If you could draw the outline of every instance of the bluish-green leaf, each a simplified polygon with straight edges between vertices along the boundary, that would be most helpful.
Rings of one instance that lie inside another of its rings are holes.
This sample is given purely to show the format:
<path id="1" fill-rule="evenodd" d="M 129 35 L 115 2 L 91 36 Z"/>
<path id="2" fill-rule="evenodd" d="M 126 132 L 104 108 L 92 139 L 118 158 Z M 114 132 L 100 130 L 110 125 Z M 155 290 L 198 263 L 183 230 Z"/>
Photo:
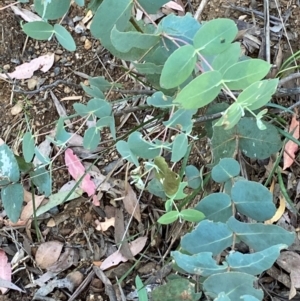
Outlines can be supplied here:
<path id="1" fill-rule="evenodd" d="M 227 194 L 223 193 L 212 193 L 202 199 L 196 206 L 195 209 L 200 211 L 204 213 L 206 219 L 210 220 L 214 222 L 222 222 L 226 223 L 228 219 L 232 216 L 232 206 L 230 197 Z"/>
<path id="2" fill-rule="evenodd" d="M 7 215 L 12 222 L 15 223 L 17 222 L 21 214 L 24 197 L 24 190 L 22 185 L 18 183 L 16 183 L 8 185 L 1 189 L 1 199 L 2 203 Z"/>
<path id="3" fill-rule="evenodd" d="M 64 127 L 64 121 L 62 117 L 60 117 L 57 123 L 56 128 L 56 133 L 55 137 L 57 140 L 57 144 L 60 145 L 65 145 L 66 142 L 70 139 L 71 135 L 71 134 L 66 131 Z"/>
<path id="4" fill-rule="evenodd" d="M 42 166 L 31 172 L 30 171 L 30 176 L 32 181 L 37 188 L 38 188 L 39 192 L 43 194 L 47 197 L 51 195 L 52 189 L 52 179 L 48 170 L 44 169 L 46 168 Z"/>
<path id="5" fill-rule="evenodd" d="M 58 41 L 63 47 L 69 51 L 75 51 L 76 49 L 76 45 L 74 40 L 70 33 L 64 27 L 59 24 L 55 24 L 54 27 L 54 32 L 56 37 Z"/>
<path id="6" fill-rule="evenodd" d="M 84 1 L 86 0 L 75 0 L 75 3 L 79 6 L 84 6 Z"/>
<path id="7" fill-rule="evenodd" d="M 157 65 L 153 63 L 149 62 L 141 63 L 132 62 L 132 63 L 138 72 L 142 74 L 161 74 L 163 67 L 163 65 Z"/>
<path id="8" fill-rule="evenodd" d="M 247 60 L 238 62 L 233 65 L 226 70 L 223 75 L 223 80 L 229 89 L 236 90 L 244 89 L 246 88 L 255 82 L 260 80 L 265 77 L 268 73 L 271 67 L 271 65 L 265 61 L 258 59 Z"/>
<path id="9" fill-rule="evenodd" d="M 254 224 L 244 223 L 238 221 L 232 216 L 227 223 L 228 227 L 234 232 L 238 239 L 242 241 L 255 251 L 261 251 L 275 245 L 281 244 L 285 244 L 289 246 L 293 243 L 295 238 L 295 234 L 275 225 L 266 225 L 259 223 Z"/>
<path id="10" fill-rule="evenodd" d="M 111 105 L 106 101 L 102 99 L 94 98 L 92 99 L 90 99 L 87 105 L 88 110 L 92 113 L 99 118 L 100 118 L 111 115 L 112 109 Z"/>
<path id="11" fill-rule="evenodd" d="M 256 124 L 256 119 L 248 117 L 243 117 L 233 129 L 226 130 L 221 127 L 213 126 L 213 135 L 212 142 L 214 161 L 217 164 L 221 158 L 232 157 L 235 151 L 238 138 L 238 146 L 242 153 L 248 157 L 259 159 L 265 159 L 278 151 L 282 146 L 282 142 L 277 130 L 272 124 L 263 122 L 266 127 L 266 130 L 260 130 Z"/>
<path id="12" fill-rule="evenodd" d="M 42 21 L 34 21 L 32 22 L 31 22 L 24 24 L 22 28 L 25 33 L 25 34 L 34 39 L 39 40 L 48 40 L 52 35 L 54 31 L 54 30 L 53 26 L 46 22 Z"/>
<path id="13" fill-rule="evenodd" d="M 233 237 L 233 232 L 229 229 L 227 225 L 222 223 L 215 223 L 211 221 L 205 220 L 201 221 L 191 233 L 187 233 L 182 239 L 181 244 L 182 248 L 192 254 L 196 254 L 202 252 L 212 252 L 214 256 L 218 254 L 231 245 Z"/>
<path id="14" fill-rule="evenodd" d="M 193 125 L 193 121 L 192 118 L 193 116 L 196 112 L 196 110 L 191 110 L 179 109 L 174 113 L 168 121 L 163 122 L 163 123 L 165 126 L 165 127 L 169 128 L 173 127 L 185 132 L 190 133 L 192 129 Z"/>
<path id="15" fill-rule="evenodd" d="M 104 92 L 111 88 L 112 86 L 112 84 L 106 80 L 103 76 L 98 76 L 96 77 L 89 77 L 88 80 L 91 87 L 97 87 L 99 89 L 103 92 Z M 102 99 L 104 99 L 104 97 L 99 97 Z"/>
<path id="16" fill-rule="evenodd" d="M 116 148 L 117 150 L 121 155 L 123 159 L 128 161 L 136 165 L 137 166 L 139 166 L 139 163 L 136 155 L 131 151 L 129 146 L 127 142 L 121 140 L 116 143 Z"/>
<path id="17" fill-rule="evenodd" d="M 32 132 L 26 132 L 23 138 L 22 145 L 22 151 L 24 158 L 26 162 L 31 162 L 32 159 L 34 155 L 35 146 L 34 137 L 31 133 Z"/>
<path id="18" fill-rule="evenodd" d="M 216 71 L 209 71 L 202 74 L 192 81 L 180 91 L 176 98 L 174 102 L 179 104 L 185 109 L 197 109 L 203 107 L 208 104 L 214 100 L 221 90 L 221 84 L 222 76 L 220 72 Z"/>
<path id="19" fill-rule="evenodd" d="M 138 0 L 139 4 L 145 9 L 147 13 L 151 14 L 155 14 L 162 6 L 168 2 L 168 0 Z"/>
<path id="20" fill-rule="evenodd" d="M 209 21 L 202 26 L 196 34 L 194 38 L 194 47 L 198 49 L 202 55 L 209 55 L 218 54 L 224 51 L 229 47 L 236 36 L 238 32 L 237 26 L 232 20 L 220 18 Z"/>
<path id="21" fill-rule="evenodd" d="M 225 158 L 220 160 L 220 161 L 217 165 L 213 167 L 212 172 L 212 178 L 215 182 L 222 183 L 240 174 L 240 166 L 238 162 L 235 159 L 231 158 Z"/>
<path id="22" fill-rule="evenodd" d="M 274 216 L 276 212 L 276 208 L 273 202 L 273 195 L 266 187 L 259 183 L 250 181 L 237 181 L 233 186 L 231 190 L 231 195 L 232 199 L 235 204 L 237 210 L 241 213 L 249 217 L 258 221 L 264 221 L 269 219 Z"/>
<path id="23" fill-rule="evenodd" d="M 89 114 L 89 111 L 87 106 L 81 103 L 75 103 L 74 102 L 73 107 L 77 114 L 78 114 L 82 117 L 84 117 Z"/>
<path id="24" fill-rule="evenodd" d="M 142 135 L 138 132 L 134 132 L 129 136 L 128 141 L 128 143 L 130 148 L 133 153 L 142 158 L 149 159 L 153 159 L 158 156 L 159 156 L 160 152 L 160 148 L 156 148 L 158 147 L 153 143 L 149 142 L 142 138 Z"/>
<path id="25" fill-rule="evenodd" d="M 49 20 L 55 20 L 60 18 L 63 17 L 68 10 L 70 5 L 70 0 L 53 0 L 49 1 L 41 0 L 34 0 L 34 6 L 35 10 L 41 17 L 46 19 Z"/>
<path id="26" fill-rule="evenodd" d="M 256 125 L 256 120 L 253 118 L 242 118 L 238 124 L 237 129 L 240 137 L 239 142 L 239 146 L 241 150 L 247 157 L 252 158 L 261 159 L 265 159 L 269 157 L 280 150 L 282 146 L 282 142 L 279 134 L 275 126 L 269 123 L 264 122 L 262 123 L 266 126 L 266 130 L 260 130 Z"/>
<path id="27" fill-rule="evenodd" d="M 111 134 L 114 140 L 116 140 L 116 136 L 115 121 L 113 116 L 106 116 L 97 121 L 96 126 L 98 129 L 102 129 L 102 127 L 109 127 L 110 129 Z"/>
<path id="28" fill-rule="evenodd" d="M 101 40 L 101 44 L 108 49 L 112 47 L 111 39 L 110 35 L 113 28 L 115 26 L 121 31 L 125 30 L 128 24 L 131 14 L 133 3 L 131 0 L 104 0 L 101 4 L 97 10 L 95 14 L 90 28 L 92 35 L 96 38 Z"/>
<path id="29" fill-rule="evenodd" d="M 185 169 L 185 175 L 187 178 L 189 188 L 190 186 L 193 190 L 194 189 L 198 188 L 202 181 L 202 178 L 200 172 L 196 167 L 192 165 L 187 165 Z"/>
<path id="30" fill-rule="evenodd" d="M 212 252 L 203 252 L 193 255 L 187 255 L 177 251 L 175 251 L 170 254 L 175 260 L 176 264 L 182 269 L 188 273 L 198 275 L 205 277 L 218 273 L 222 273 L 227 271 L 228 266 L 226 262 L 221 265 L 216 264 L 216 261 L 212 257 Z"/>
<path id="31" fill-rule="evenodd" d="M 217 298 L 214 299 L 214 301 L 231 301 L 231 299 L 223 292 L 221 293 L 219 293 L 217 297 Z"/>
<path id="32" fill-rule="evenodd" d="M 89 97 L 104 99 L 105 97 L 105 95 L 103 93 L 98 87 L 92 86 L 89 87 L 83 84 L 83 83 L 79 83 L 81 84 L 81 86 L 87 95 L 91 96 Z M 76 102 L 75 105 L 77 104 Z"/>
<path id="33" fill-rule="evenodd" d="M 172 107 L 173 105 L 173 99 L 170 97 L 165 95 L 160 91 L 156 92 L 152 95 L 153 96 L 147 98 L 147 104 L 156 107 L 160 108 L 160 109 Z"/>
<path id="34" fill-rule="evenodd" d="M 84 134 L 83 145 L 85 149 L 92 150 L 96 149 L 101 139 L 100 132 L 96 127 L 91 127 L 87 129 Z"/>
<path id="35" fill-rule="evenodd" d="M 237 103 L 239 103 L 244 107 L 246 107 L 251 110 L 256 110 L 262 107 L 268 103 L 270 101 L 271 97 L 276 91 L 279 79 L 277 78 L 273 79 L 265 80 L 254 83 L 240 93 L 237 99 Z"/>
<path id="36" fill-rule="evenodd" d="M 279 256 L 281 250 L 287 248 L 287 245 L 279 244 L 266 249 L 259 252 L 249 254 L 245 254 L 238 252 L 233 252 L 229 254 L 226 258 L 226 262 L 227 262 L 229 266 L 231 271 L 242 272 L 253 275 L 257 275 L 262 273 L 263 271 L 267 270 L 272 267 L 272 266 Z"/>
<path id="37" fill-rule="evenodd" d="M 257 278 L 251 275 L 245 273 L 235 272 L 228 272 L 226 273 L 216 274 L 209 277 L 204 281 L 203 286 L 205 292 L 206 290 L 206 294 L 212 298 L 216 298 L 221 292 L 225 293 L 228 298 L 233 301 L 240 300 L 242 295 L 250 295 L 258 299 L 258 300 L 262 300 L 263 296 L 263 291 L 260 289 L 256 289 L 253 284 L 257 281 Z"/>
<path id="38" fill-rule="evenodd" d="M 125 53 L 129 51 L 133 48 L 148 49 L 146 50 L 152 49 L 150 48 L 154 46 L 159 43 L 160 38 L 158 35 L 142 33 L 138 32 L 122 32 L 117 29 L 116 26 L 114 26 L 111 33 L 111 40 L 113 45 L 117 50 L 121 52 L 125 52 Z"/>
<path id="39" fill-rule="evenodd" d="M 183 158 L 186 153 L 188 146 L 188 140 L 186 134 L 182 133 L 178 135 L 175 138 L 174 143 L 173 141 L 171 160 L 173 162 L 177 162 Z"/>
<path id="40" fill-rule="evenodd" d="M 195 67 L 196 62 L 197 58 L 194 47 L 191 45 L 186 45 L 179 48 L 170 55 L 165 64 L 163 68 L 160 80 L 160 84 L 162 88 L 168 89 L 172 88 L 177 87 L 181 84 L 186 81 L 193 71 Z"/>
<path id="41" fill-rule="evenodd" d="M 10 149 L 6 144 L 2 144 L 1 146 L 0 144 L 0 185 L 6 185 L 12 182 L 16 182 L 18 181 L 20 176 L 19 169 L 17 161 L 14 156 L 13 152 Z"/>
<path id="42" fill-rule="evenodd" d="M 148 189 L 149 193 L 153 194 L 158 197 L 164 200 L 166 199 L 166 195 L 164 191 L 163 185 L 162 184 L 158 179 L 154 178 L 152 179 L 151 179 L 147 186 L 147 191 Z"/>

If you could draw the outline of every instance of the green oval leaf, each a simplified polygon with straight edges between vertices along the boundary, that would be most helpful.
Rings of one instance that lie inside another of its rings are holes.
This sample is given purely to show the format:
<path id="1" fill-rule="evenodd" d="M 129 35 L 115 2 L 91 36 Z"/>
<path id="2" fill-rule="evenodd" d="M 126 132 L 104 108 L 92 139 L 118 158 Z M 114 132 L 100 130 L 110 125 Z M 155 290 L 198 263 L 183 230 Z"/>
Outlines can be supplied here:
<path id="1" fill-rule="evenodd" d="M 24 197 L 24 190 L 22 185 L 18 183 L 14 183 L 14 184 L 9 185 L 1 189 L 1 199 L 5 210 L 7 215 L 12 222 L 15 223 L 17 222 L 20 216 L 22 208 Z"/>
<path id="2" fill-rule="evenodd" d="M 162 88 L 168 89 L 172 88 L 177 87 L 181 84 L 186 81 L 191 74 L 195 66 L 197 58 L 194 47 L 191 45 L 186 45 L 179 48 L 170 55 L 167 60 L 163 68 L 162 73 L 160 79 L 160 84 Z"/>
<path id="3" fill-rule="evenodd" d="M 237 103 L 241 104 L 244 107 L 246 107 L 251 110 L 256 110 L 262 107 L 270 101 L 271 97 L 276 91 L 279 80 L 278 78 L 276 79 L 265 80 L 254 83 L 248 87 L 243 91 L 240 93 L 237 99 Z"/>
<path id="4" fill-rule="evenodd" d="M 265 61 L 258 59 L 252 59 L 238 62 L 230 67 L 225 71 L 223 76 L 223 80 L 229 89 L 236 90 L 244 89 L 246 88 L 255 82 L 260 80 L 266 76 L 271 68 L 271 64 L 270 64 Z"/>
<path id="5" fill-rule="evenodd" d="M 70 33 L 62 26 L 59 24 L 55 24 L 54 27 L 54 32 L 57 39 L 60 44 L 66 49 L 70 51 L 75 51 L 76 49 L 76 45 L 74 40 Z"/>
<path id="6" fill-rule="evenodd" d="M 226 224 L 220 223 L 221 222 L 216 223 L 206 220 L 202 220 L 196 227 L 192 232 L 185 235 L 182 239 L 181 244 L 182 248 L 192 254 L 196 254 L 202 252 L 212 252 L 214 256 L 218 254 L 231 245 L 233 240 L 233 233 Z"/>
<path id="7" fill-rule="evenodd" d="M 185 169 L 185 174 L 187 178 L 188 184 L 188 186 L 192 188 L 193 189 L 197 189 L 200 185 L 202 181 L 201 173 L 200 172 L 196 167 L 192 165 L 187 165 Z"/>
<path id="8" fill-rule="evenodd" d="M 253 224 L 247 223 L 243 223 L 238 221 L 232 216 L 227 223 L 228 227 L 234 232 L 238 240 L 242 241 L 255 251 L 262 251 L 272 246 L 281 244 L 285 244 L 289 246 L 294 242 L 295 238 L 295 233 L 286 230 L 276 225 L 267 225 L 260 223 Z"/>
<path id="9" fill-rule="evenodd" d="M 46 22 L 42 21 L 32 21 L 34 22 L 30 22 L 24 25 L 22 28 L 25 33 L 25 34 L 34 39 L 39 40 L 47 40 L 51 37 L 54 32 L 54 30 L 53 26 Z"/>
<path id="10" fill-rule="evenodd" d="M 35 152 L 35 148 L 34 137 L 30 132 L 26 132 L 23 138 L 22 145 L 22 150 L 24 158 L 27 163 L 31 161 L 33 157 Z"/>
<path id="11" fill-rule="evenodd" d="M 215 274 L 209 277 L 204 281 L 203 286 L 204 290 L 208 292 L 211 297 L 213 298 L 217 296 L 221 293 L 225 293 L 228 299 L 221 299 L 224 300 L 236 300 L 234 301 L 241 300 L 242 295 L 251 295 L 259 300 L 263 300 L 263 291 L 260 289 L 256 289 L 253 285 L 258 279 L 254 276 L 246 273 L 234 272 L 230 272 Z"/>
<path id="12" fill-rule="evenodd" d="M 187 135 L 183 133 L 180 134 L 175 137 L 174 143 L 173 141 L 171 160 L 173 162 L 177 162 L 183 158 L 186 153 L 188 146 L 188 142 Z"/>
<path id="13" fill-rule="evenodd" d="M 231 190 L 231 195 L 232 199 L 236 206 L 236 209 L 241 213 L 249 217 L 258 221 L 264 221 L 270 219 L 276 213 L 276 208 L 273 202 L 273 196 L 269 190 L 265 187 L 262 184 L 250 181 L 237 181 L 233 186 Z"/>
<path id="14" fill-rule="evenodd" d="M 195 209 L 201 211 L 205 215 L 206 219 L 210 220 L 214 222 L 227 222 L 227 221 L 232 215 L 232 205 L 231 200 L 228 194 L 222 193 L 211 193 L 211 194 L 203 198 L 195 207 Z"/>
<path id="15" fill-rule="evenodd" d="M 43 19 L 50 20 L 54 20 L 63 17 L 68 10 L 70 5 L 70 0 L 50 0 L 52 1 L 44 0 L 34 0 L 34 6 L 35 10 Z"/>
<path id="16" fill-rule="evenodd" d="M 226 50 L 230 45 L 236 36 L 238 32 L 237 26 L 232 20 L 220 18 L 221 19 L 215 19 L 210 21 L 206 23 L 199 29 L 194 38 L 194 47 L 198 49 L 201 54 L 207 55 L 211 55 L 218 54 Z"/>
<path id="17" fill-rule="evenodd" d="M 96 149 L 100 141 L 100 131 L 96 128 L 98 127 L 91 127 L 85 131 L 84 135 L 83 144 L 84 148 L 89 149 L 87 150 L 92 150 Z"/>
<path id="18" fill-rule="evenodd" d="M 215 182 L 219 183 L 223 183 L 232 178 L 240 174 L 240 166 L 239 164 L 235 159 L 231 158 L 225 158 L 220 160 L 220 161 L 217 165 L 213 167 L 212 172 L 212 178 Z"/>
<path id="19" fill-rule="evenodd" d="M 20 176 L 18 164 L 13 153 L 10 149 L 6 144 L 2 144 L 1 146 L 0 144 L 0 185 L 6 185 L 10 183 L 11 182 L 16 182 L 18 181 Z"/>
<path id="20" fill-rule="evenodd" d="M 180 217 L 184 220 L 191 222 L 199 222 L 205 218 L 205 215 L 201 212 L 197 210 L 191 209 L 185 209 L 180 212 Z"/>
<path id="21" fill-rule="evenodd" d="M 287 248 L 288 246 L 283 244 L 279 244 L 258 252 L 250 254 L 245 254 L 238 252 L 234 252 L 229 254 L 226 258 L 226 260 L 229 266 L 231 271 L 242 272 L 253 275 L 258 275 L 272 267 L 272 266 L 279 256 L 281 250 Z"/>
<path id="22" fill-rule="evenodd" d="M 165 225 L 170 224 L 177 220 L 179 216 L 179 212 L 177 211 L 171 211 L 167 213 L 166 213 L 163 215 L 158 219 L 158 223 L 163 224 Z"/>
<path id="23" fill-rule="evenodd" d="M 197 109 L 203 107 L 213 101 L 220 92 L 221 88 L 222 75 L 217 71 L 209 71 L 202 74 L 195 79 L 182 89 L 179 93 L 174 102 L 179 104 L 185 109 Z"/>

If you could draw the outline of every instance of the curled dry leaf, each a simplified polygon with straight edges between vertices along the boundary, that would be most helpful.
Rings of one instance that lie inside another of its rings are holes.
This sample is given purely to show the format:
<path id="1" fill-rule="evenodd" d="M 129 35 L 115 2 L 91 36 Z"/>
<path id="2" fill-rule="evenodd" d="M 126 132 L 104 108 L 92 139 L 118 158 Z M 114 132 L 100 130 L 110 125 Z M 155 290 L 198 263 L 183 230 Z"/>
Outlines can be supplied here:
<path id="1" fill-rule="evenodd" d="M 61 253 L 63 245 L 61 242 L 57 241 L 50 241 L 48 242 L 42 243 L 37 250 L 35 258 L 37 263 L 41 269 L 46 269 L 54 264 L 58 259 Z"/>
<path id="2" fill-rule="evenodd" d="M 77 265 L 79 259 L 79 255 L 78 250 L 77 250 L 73 248 L 66 248 L 64 253 L 60 256 L 59 260 L 57 261 L 52 265 L 47 268 L 47 270 L 53 273 L 59 273 L 67 269 L 73 265 Z"/>
<path id="3" fill-rule="evenodd" d="M 24 207 L 21 213 L 20 219 L 23 221 L 27 221 L 33 214 L 33 203 L 31 199 Z M 41 204 L 43 201 L 45 196 L 43 195 L 39 196 L 35 196 L 35 205 L 37 209 Z"/>
<path id="4" fill-rule="evenodd" d="M 32 60 L 28 63 L 25 63 L 19 66 L 17 66 L 14 72 L 8 73 L 8 75 L 2 73 L 0 76 L 1 77 L 7 80 L 9 75 L 10 79 L 27 79 L 32 77 L 34 72 L 34 71 L 39 70 L 46 72 L 51 68 L 54 62 L 54 53 L 51 54 L 49 54 L 41 56 Z"/>
<path id="5" fill-rule="evenodd" d="M 105 270 L 120 263 L 121 262 L 126 262 L 129 260 L 123 256 L 120 251 L 116 251 L 108 257 L 103 261 L 100 267 L 103 270 Z M 131 252 L 133 255 L 134 256 L 141 252 L 145 245 L 147 240 L 147 237 L 140 237 L 130 243 L 129 244 L 129 245 Z"/>
<path id="6" fill-rule="evenodd" d="M 100 222 L 96 220 L 95 222 L 97 225 L 96 230 L 104 232 L 105 230 L 106 232 L 108 228 L 112 226 L 113 228 L 115 224 L 115 218 L 113 217 L 110 218 L 105 218 L 105 221 L 104 222 Z"/>
<path id="7" fill-rule="evenodd" d="M 285 147 L 283 157 L 284 164 L 283 169 L 284 170 L 290 167 L 294 161 L 295 155 L 295 154 L 298 150 L 298 145 L 294 142 L 290 140 L 286 143 Z M 290 126 L 289 131 L 292 134 L 294 138 L 298 140 L 299 138 L 299 122 L 296 117 L 296 115 L 293 115 Z"/>

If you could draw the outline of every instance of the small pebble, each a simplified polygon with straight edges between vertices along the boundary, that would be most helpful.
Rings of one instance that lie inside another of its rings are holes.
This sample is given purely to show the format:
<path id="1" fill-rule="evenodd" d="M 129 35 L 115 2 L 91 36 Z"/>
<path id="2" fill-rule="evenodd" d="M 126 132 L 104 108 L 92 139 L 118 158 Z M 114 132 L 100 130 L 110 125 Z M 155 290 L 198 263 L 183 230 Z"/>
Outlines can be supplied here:
<path id="1" fill-rule="evenodd" d="M 54 70 L 54 75 L 58 75 L 60 72 L 60 68 L 59 67 L 55 67 Z"/>
<path id="2" fill-rule="evenodd" d="M 6 72 L 7 71 L 10 69 L 10 65 L 8 64 L 7 64 L 3 66 L 3 68 Z"/>

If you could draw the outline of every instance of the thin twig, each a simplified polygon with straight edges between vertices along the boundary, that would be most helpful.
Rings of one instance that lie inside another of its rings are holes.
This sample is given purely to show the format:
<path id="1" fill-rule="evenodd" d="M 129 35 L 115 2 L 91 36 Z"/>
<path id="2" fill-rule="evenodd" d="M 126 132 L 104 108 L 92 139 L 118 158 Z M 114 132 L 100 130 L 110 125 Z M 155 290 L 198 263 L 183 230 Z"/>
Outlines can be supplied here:
<path id="1" fill-rule="evenodd" d="M 269 64 L 271 59 L 270 50 L 270 23 L 269 4 L 269 0 L 264 0 L 264 29 L 265 47 L 265 52 L 266 60 Z"/>
<path id="2" fill-rule="evenodd" d="M 208 2 L 208 0 L 202 0 L 200 3 L 200 4 L 194 16 L 194 19 L 200 21 L 199 18 L 204 8 Z"/>

